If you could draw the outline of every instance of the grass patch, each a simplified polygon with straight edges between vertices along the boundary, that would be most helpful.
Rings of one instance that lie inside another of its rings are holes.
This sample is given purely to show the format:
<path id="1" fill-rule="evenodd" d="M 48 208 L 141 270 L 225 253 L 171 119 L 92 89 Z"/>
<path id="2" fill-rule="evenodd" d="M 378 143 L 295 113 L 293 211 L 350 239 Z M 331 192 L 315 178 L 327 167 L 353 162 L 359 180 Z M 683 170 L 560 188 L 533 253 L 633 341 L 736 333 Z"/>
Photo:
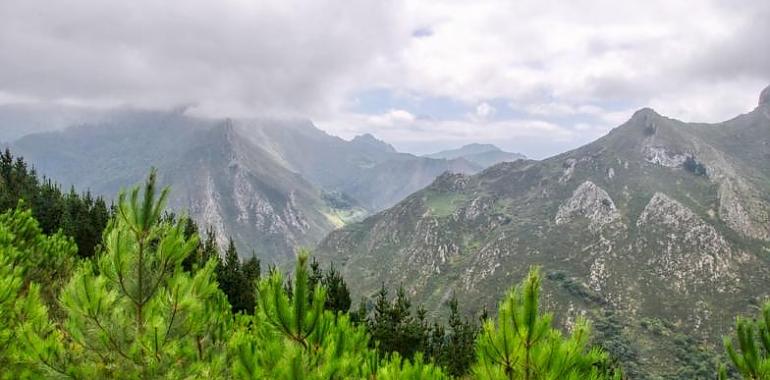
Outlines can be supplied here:
<path id="1" fill-rule="evenodd" d="M 465 201 L 465 197 L 463 194 L 453 193 L 427 193 L 425 200 L 426 207 L 430 210 L 431 215 L 437 217 L 444 217 L 451 216 L 456 210 L 460 208 Z"/>

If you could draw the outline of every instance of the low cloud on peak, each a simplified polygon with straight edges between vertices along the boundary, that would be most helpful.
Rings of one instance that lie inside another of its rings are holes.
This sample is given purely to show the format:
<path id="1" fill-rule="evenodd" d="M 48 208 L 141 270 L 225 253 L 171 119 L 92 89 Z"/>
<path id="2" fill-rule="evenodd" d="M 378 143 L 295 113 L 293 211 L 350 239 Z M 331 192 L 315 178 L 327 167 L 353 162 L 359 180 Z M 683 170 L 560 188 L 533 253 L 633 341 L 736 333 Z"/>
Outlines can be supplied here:
<path id="1" fill-rule="evenodd" d="M 194 105 L 189 112 L 200 115 L 242 117 L 272 115 L 309 117 L 328 132 L 348 138 L 369 131 L 402 149 L 426 152 L 475 141 L 493 142 L 507 150 L 521 151 L 532 157 L 546 156 L 590 141 L 631 116 L 633 110 L 649 105 L 663 114 L 687 120 L 719 121 L 754 108 L 758 94 L 770 81 L 770 47 L 767 42 L 770 2 L 701 1 L 698 6 L 661 0 L 625 2 L 595 0 L 572 2 L 483 0 L 479 1 L 276 1 L 136 1 L 108 2 L 93 0 L 46 2 L 38 0 L 5 0 L 0 7 L 0 103 L 74 104 L 84 106 L 128 105 L 151 108 L 172 108 L 184 103 Z"/>

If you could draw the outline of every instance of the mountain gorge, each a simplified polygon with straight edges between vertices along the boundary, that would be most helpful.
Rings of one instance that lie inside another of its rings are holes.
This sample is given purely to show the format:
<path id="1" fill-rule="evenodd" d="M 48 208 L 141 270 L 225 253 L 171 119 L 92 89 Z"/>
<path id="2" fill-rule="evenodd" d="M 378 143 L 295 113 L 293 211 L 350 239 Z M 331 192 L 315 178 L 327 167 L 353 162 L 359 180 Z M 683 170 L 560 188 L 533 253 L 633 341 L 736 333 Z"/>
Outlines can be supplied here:
<path id="1" fill-rule="evenodd" d="M 170 207 L 181 212 L 187 212 L 202 225 L 213 227 L 223 247 L 231 236 L 244 256 L 253 254 L 270 262 L 282 263 L 292 258 L 297 247 L 314 245 L 333 229 L 394 204 L 409 194 L 429 184 L 437 176 L 446 171 L 473 173 L 482 168 L 461 159 L 449 160 L 424 158 L 401 153 L 370 135 L 359 136 L 351 141 L 328 135 L 304 120 L 214 120 L 191 117 L 179 112 L 123 110 L 113 112 L 100 121 L 81 124 L 63 130 L 26 135 L 12 144 L 12 149 L 33 163 L 39 172 L 65 185 L 112 197 L 120 190 L 141 181 L 150 167 L 158 168 L 161 182 L 173 188 Z"/>
<path id="2" fill-rule="evenodd" d="M 690 378 L 712 377 L 716 358 L 710 356 L 730 329 L 736 314 L 746 313 L 770 294 L 768 259 L 770 252 L 770 87 L 763 92 L 756 110 L 719 124 L 686 123 L 661 116 L 651 109 L 641 109 L 630 120 L 591 144 L 542 161 L 520 160 L 495 165 L 475 175 L 443 174 L 430 185 L 389 209 L 332 233 L 319 244 L 318 254 L 338 265 L 359 296 L 372 296 L 382 283 L 393 288 L 402 285 L 415 298 L 437 311 L 455 293 L 469 310 L 494 309 L 494 302 L 534 264 L 543 268 L 548 308 L 561 317 L 559 322 L 568 327 L 579 316 L 587 316 L 595 322 L 597 341 L 619 359 L 633 379 Z"/>

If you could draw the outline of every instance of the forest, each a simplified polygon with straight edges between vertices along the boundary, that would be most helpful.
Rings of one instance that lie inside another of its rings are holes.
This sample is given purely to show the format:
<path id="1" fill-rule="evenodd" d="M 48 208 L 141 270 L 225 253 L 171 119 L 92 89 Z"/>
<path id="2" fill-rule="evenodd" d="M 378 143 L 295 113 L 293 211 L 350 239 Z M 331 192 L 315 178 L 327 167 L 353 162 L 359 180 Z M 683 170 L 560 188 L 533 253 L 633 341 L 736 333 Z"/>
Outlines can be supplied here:
<path id="1" fill-rule="evenodd" d="M 446 318 L 429 318 L 423 306 L 413 305 L 404 289 L 381 288 L 373 299 L 361 299 L 354 307 L 346 281 L 334 267 L 322 268 L 307 250 L 298 250 L 293 273 L 287 275 L 274 267 L 264 268 L 255 256 L 243 261 L 231 239 L 222 253 L 215 232 L 165 208 L 170 188 L 158 188 L 154 169 L 144 184 L 120 193 L 113 204 L 91 194 L 63 191 L 55 182 L 41 177 L 23 160 L 5 150 L 0 159 L 0 379 L 74 378 L 119 379 L 351 379 L 627 379 L 617 360 L 599 347 L 587 319 L 578 319 L 567 332 L 556 327 L 551 314 L 540 305 L 541 271 L 535 266 L 499 303 L 497 308 L 475 316 L 463 315 L 455 298 L 446 303 Z M 759 316 L 737 317 L 734 336 L 724 337 L 725 361 L 713 378 L 770 379 L 770 304 L 764 306 Z"/>

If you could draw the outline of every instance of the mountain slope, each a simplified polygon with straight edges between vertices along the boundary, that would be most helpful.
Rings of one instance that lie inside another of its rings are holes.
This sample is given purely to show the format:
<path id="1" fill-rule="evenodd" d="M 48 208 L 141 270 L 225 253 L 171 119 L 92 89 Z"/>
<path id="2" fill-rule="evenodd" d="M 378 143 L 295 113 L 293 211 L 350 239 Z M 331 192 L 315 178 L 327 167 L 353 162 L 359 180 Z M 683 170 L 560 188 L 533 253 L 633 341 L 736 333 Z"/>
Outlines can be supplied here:
<path id="1" fill-rule="evenodd" d="M 124 110 L 102 115 L 102 122 L 85 124 L 59 131 L 28 135 L 16 141 L 11 148 L 35 165 L 38 171 L 68 186 L 72 185 L 111 198 L 121 189 L 139 182 L 145 177 L 150 167 L 158 167 L 161 181 L 173 187 L 171 206 L 178 210 L 188 210 L 201 225 L 215 227 L 221 240 L 233 236 L 243 255 L 251 255 L 252 249 L 264 260 L 282 262 L 292 257 L 296 246 L 313 246 L 333 229 L 397 202 L 407 195 L 431 183 L 436 176 L 448 170 L 469 173 L 477 171 L 478 167 L 463 160 L 435 160 L 396 152 L 393 148 L 369 135 L 348 141 L 326 134 L 307 121 L 251 120 L 211 120 L 186 116 L 183 112 L 164 112 Z"/>
<path id="2" fill-rule="evenodd" d="M 485 168 L 503 162 L 510 162 L 526 158 L 523 154 L 506 152 L 491 144 L 469 144 L 457 149 L 442 151 L 424 156 L 424 157 L 438 159 L 449 159 L 449 160 L 462 158 L 479 166 Z"/>
<path id="3" fill-rule="evenodd" d="M 238 135 L 231 123 L 191 118 L 175 113 L 133 111 L 117 114 L 107 123 L 77 127 L 62 131 L 28 136 L 17 141 L 13 148 L 36 166 L 39 172 L 49 175 L 60 182 L 90 189 L 96 193 L 112 197 L 121 189 L 139 182 L 146 176 L 150 167 L 158 167 L 160 182 L 173 188 L 168 204 L 174 209 L 188 211 L 193 218 L 205 226 L 211 226 L 217 231 L 220 244 L 224 245 L 228 236 L 233 237 L 243 255 L 251 255 L 252 251 L 267 262 L 283 262 L 291 258 L 295 247 L 299 245 L 311 246 L 337 226 L 332 217 L 336 210 L 323 200 L 321 191 L 305 180 L 273 160 L 269 154 Z"/>
<path id="4" fill-rule="evenodd" d="M 398 152 L 391 146 L 369 135 L 361 135 L 349 142 L 315 128 L 309 121 L 282 122 L 259 120 L 236 121 L 240 132 L 254 143 L 272 154 L 278 160 L 322 189 L 347 194 L 371 211 L 378 211 L 393 205 L 404 197 L 430 184 L 437 176 L 446 171 L 473 173 L 480 171 L 481 167 L 461 159 L 431 159 Z"/>
<path id="5" fill-rule="evenodd" d="M 736 314 L 749 311 L 757 301 L 770 295 L 770 218 L 770 167 L 767 162 L 770 140 L 770 105 L 765 95 L 756 110 L 721 124 L 688 124 L 660 116 L 650 109 L 639 110 L 628 122 L 591 144 L 540 162 L 522 160 L 496 165 L 474 176 L 448 174 L 386 211 L 330 234 L 317 248 L 323 258 L 337 262 L 358 296 L 373 294 L 383 281 L 388 286 L 403 284 L 416 299 L 435 311 L 455 292 L 471 312 L 487 307 L 494 311 L 494 302 L 533 265 L 541 265 L 546 275 L 547 303 L 567 325 L 579 315 L 587 315 L 595 321 L 600 342 L 621 359 L 634 379 L 663 378 L 693 379 L 713 375 L 709 365 L 710 349 L 719 350 L 721 336 L 729 332 Z"/>
<path id="6" fill-rule="evenodd" d="M 160 169 L 162 181 L 173 187 L 169 203 L 172 208 L 180 210 L 189 210 L 191 217 L 215 228 L 222 239 L 228 236 L 238 242 L 244 255 L 250 255 L 252 251 L 263 259 L 280 263 L 291 259 L 296 246 L 310 246 L 318 241 L 336 226 L 332 218 L 335 209 L 323 199 L 321 191 L 295 173 L 274 162 L 266 152 L 246 141 L 237 134 L 230 123 L 225 123 L 199 135 L 199 139 L 178 159 L 163 163 Z"/>

